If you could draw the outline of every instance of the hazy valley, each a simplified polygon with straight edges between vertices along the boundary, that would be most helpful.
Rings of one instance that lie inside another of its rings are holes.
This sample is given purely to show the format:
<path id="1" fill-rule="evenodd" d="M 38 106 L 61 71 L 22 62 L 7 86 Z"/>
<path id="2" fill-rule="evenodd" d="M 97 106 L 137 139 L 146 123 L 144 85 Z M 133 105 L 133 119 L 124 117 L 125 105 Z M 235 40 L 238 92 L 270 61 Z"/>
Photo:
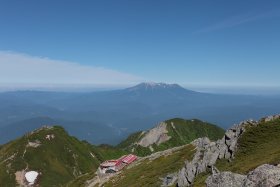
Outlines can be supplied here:
<path id="1" fill-rule="evenodd" d="M 176 117 L 183 118 L 204 120 L 216 124 L 225 129 L 229 127 L 233 124 L 245 119 L 255 119 L 264 116 L 277 113 L 280 109 L 280 96 L 274 96 L 227 95 L 202 93 L 188 90 L 176 84 L 154 83 L 143 83 L 126 89 L 110 91 L 104 91 L 85 93 L 50 92 L 30 91 L 6 92 L 0 94 L 0 142 L 4 143 L 17 137 L 44 124 L 58 124 L 63 126 L 70 134 L 87 141 L 97 144 L 103 143 L 116 144 L 132 133 L 136 131 L 148 129 L 160 121 Z M 18 129 L 12 133 L 7 133 L 12 128 Z"/>

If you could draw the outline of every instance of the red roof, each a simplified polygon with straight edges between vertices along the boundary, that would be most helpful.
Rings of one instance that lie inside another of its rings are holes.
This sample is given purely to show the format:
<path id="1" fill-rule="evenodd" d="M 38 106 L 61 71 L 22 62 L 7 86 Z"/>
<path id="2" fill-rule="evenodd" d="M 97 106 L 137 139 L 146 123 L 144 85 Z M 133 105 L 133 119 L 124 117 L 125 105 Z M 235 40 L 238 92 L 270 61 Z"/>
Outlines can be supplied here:
<path id="1" fill-rule="evenodd" d="M 109 160 L 104 162 L 100 165 L 103 167 L 109 167 L 116 166 L 118 162 L 118 160 Z"/>
<path id="2" fill-rule="evenodd" d="M 116 160 L 108 160 L 104 162 L 99 166 L 104 167 L 112 167 L 117 166 L 117 167 L 121 165 L 122 163 L 129 164 L 136 160 L 137 158 L 137 156 L 130 154 L 129 155 L 125 155 L 120 158 Z"/>
<path id="3" fill-rule="evenodd" d="M 129 164 L 136 160 L 137 158 L 137 156 L 130 154 L 122 158 L 122 162 Z"/>

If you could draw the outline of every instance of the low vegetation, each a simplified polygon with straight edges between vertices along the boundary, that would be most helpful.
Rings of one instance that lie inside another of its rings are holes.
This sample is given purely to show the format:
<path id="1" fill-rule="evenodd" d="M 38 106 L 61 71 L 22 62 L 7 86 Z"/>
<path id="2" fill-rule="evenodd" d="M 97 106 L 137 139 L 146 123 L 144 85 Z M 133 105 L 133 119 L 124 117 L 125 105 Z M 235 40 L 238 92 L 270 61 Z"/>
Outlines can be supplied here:
<path id="1" fill-rule="evenodd" d="M 144 156 L 149 155 L 153 152 L 148 147 L 144 147 L 135 144 L 144 136 L 144 133 L 138 132 L 133 134 L 117 146 L 104 145 L 96 146 L 92 145 L 85 141 L 80 141 L 74 137 L 69 136 L 63 128 L 56 126 L 52 128 L 42 128 L 0 147 L 0 187 L 16 186 L 15 172 L 25 170 L 25 171 L 34 170 L 39 172 L 39 182 L 40 186 L 67 186 L 72 187 L 85 185 L 85 181 L 90 180 L 95 176 L 95 172 L 101 162 L 111 159 L 116 159 L 124 155 L 132 152 L 138 156 Z M 124 169 L 120 176 L 114 178 L 104 185 L 107 186 L 159 186 L 161 182 L 159 178 L 164 176 L 169 173 L 177 172 L 184 164 L 185 160 L 191 160 L 195 151 L 193 145 L 188 145 L 181 149 L 169 155 L 163 156 L 151 161 L 146 158 L 137 165 L 133 167 Z M 224 133 L 224 130 L 214 125 L 197 120 L 173 119 L 166 121 L 168 134 L 171 138 L 166 142 L 159 145 L 152 145 L 154 152 L 160 151 L 187 144 L 197 138 L 207 136 L 214 140 L 221 138 Z M 29 142 L 36 142 L 40 145 L 37 147 L 28 146 Z M 49 135 L 54 135 L 51 139 L 45 138 Z"/>
<path id="2" fill-rule="evenodd" d="M 195 119 L 193 120 L 187 120 L 176 118 L 166 121 L 168 134 L 171 138 L 167 141 L 159 145 L 153 144 L 152 147 L 154 152 L 159 151 L 165 150 L 170 148 L 187 144 L 196 139 L 202 137 L 209 137 L 209 139 L 214 140 L 221 139 L 224 134 L 224 130 L 217 126 L 212 124 Z M 152 152 L 150 148 L 141 146 L 136 144 L 145 134 L 141 132 L 137 132 L 128 137 L 128 138 L 117 146 L 117 147 L 122 149 L 128 151 L 132 152 L 139 156 L 145 156 L 151 154 Z"/>
<path id="3" fill-rule="evenodd" d="M 97 169 L 100 162 L 93 153 L 93 149 L 89 144 L 82 142 L 75 138 L 68 135 L 63 128 L 56 126 L 52 128 L 45 128 L 26 135 L 23 137 L 4 145 L 0 151 L 0 186 L 16 186 L 15 173 L 18 171 L 27 170 L 34 170 L 40 172 L 39 178 L 40 186 L 53 186 L 62 185 L 83 174 Z M 38 142 L 38 147 L 28 146 L 29 142 Z M 47 139 L 46 137 L 51 134 L 53 138 Z"/>
<path id="4" fill-rule="evenodd" d="M 258 166 L 266 163 L 271 164 L 280 164 L 280 144 L 279 146 L 280 138 L 280 119 L 272 121 L 260 123 L 257 127 L 248 127 L 245 132 L 241 137 L 238 142 L 238 150 L 236 154 L 235 159 L 231 162 L 226 161 L 222 160 L 217 163 L 217 167 L 221 170 L 228 170 L 242 174 L 246 174 L 247 173 Z"/>
<path id="5" fill-rule="evenodd" d="M 160 157 L 156 159 L 151 161 L 148 159 L 146 159 L 139 164 L 134 166 L 130 168 L 125 169 L 122 173 L 117 176 L 112 178 L 109 182 L 104 185 L 106 187 L 124 187 L 155 186 L 160 186 L 161 182 L 160 178 L 170 173 L 174 173 L 180 170 L 184 164 L 185 160 L 191 160 L 195 152 L 195 148 L 191 145 L 187 145 L 182 149 L 177 151 L 170 155 Z"/>
<path id="6" fill-rule="evenodd" d="M 139 141 L 143 136 L 144 133 L 142 131 L 136 132 L 132 134 L 126 139 L 116 146 L 119 148 L 124 149 L 130 146 L 132 145 L 130 144 L 132 144 Z"/>
<path id="7" fill-rule="evenodd" d="M 239 138 L 238 143 L 238 148 L 234 159 L 230 162 L 227 160 L 217 160 L 216 167 L 221 171 L 229 171 L 241 174 L 246 174 L 250 171 L 263 164 L 270 164 L 275 165 L 280 163 L 280 144 L 279 146 L 280 138 L 280 120 L 279 119 L 268 122 L 263 121 L 257 126 L 250 126 L 246 127 L 246 130 L 243 135 Z M 200 187 L 205 186 L 205 181 L 207 177 L 212 173 L 206 171 L 205 173 L 199 174 L 196 178 L 194 184 L 195 187 Z"/>
<path id="8" fill-rule="evenodd" d="M 99 160 L 103 160 L 102 161 L 113 159 L 117 159 L 124 155 L 128 154 L 128 151 L 121 149 L 118 148 L 113 146 L 104 144 L 105 145 L 93 146 L 94 148 L 95 154 L 99 156 Z"/>
<path id="9" fill-rule="evenodd" d="M 90 180 L 96 176 L 95 171 L 93 171 L 82 175 L 71 181 L 64 186 L 68 187 L 86 187 L 86 181 Z"/>

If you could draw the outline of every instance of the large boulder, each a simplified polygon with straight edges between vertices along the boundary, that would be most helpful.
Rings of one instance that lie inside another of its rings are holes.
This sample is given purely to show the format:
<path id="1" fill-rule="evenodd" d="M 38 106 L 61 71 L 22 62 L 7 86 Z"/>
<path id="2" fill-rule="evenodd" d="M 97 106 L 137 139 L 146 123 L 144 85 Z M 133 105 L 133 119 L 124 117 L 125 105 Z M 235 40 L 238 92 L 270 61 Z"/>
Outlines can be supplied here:
<path id="1" fill-rule="evenodd" d="M 258 167 L 252 171 L 246 176 L 247 175 L 242 175 L 230 172 L 224 172 L 218 173 L 216 172 L 207 178 L 206 182 L 206 186 L 209 187 L 220 187 L 224 186 L 229 187 L 273 187 L 280 186 L 280 167 L 266 164 L 265 164 Z"/>
<path id="2" fill-rule="evenodd" d="M 206 181 L 206 186 L 209 187 L 242 187 L 244 183 L 245 179 L 246 181 L 246 176 L 244 175 L 237 174 L 230 172 L 222 172 L 217 174 L 209 176 Z"/>
<path id="3" fill-rule="evenodd" d="M 249 187 L 260 187 L 258 186 L 266 187 L 279 186 L 280 184 L 280 167 L 271 165 L 265 164 L 258 167 L 254 170 L 248 173 L 247 179 L 244 186 Z"/>

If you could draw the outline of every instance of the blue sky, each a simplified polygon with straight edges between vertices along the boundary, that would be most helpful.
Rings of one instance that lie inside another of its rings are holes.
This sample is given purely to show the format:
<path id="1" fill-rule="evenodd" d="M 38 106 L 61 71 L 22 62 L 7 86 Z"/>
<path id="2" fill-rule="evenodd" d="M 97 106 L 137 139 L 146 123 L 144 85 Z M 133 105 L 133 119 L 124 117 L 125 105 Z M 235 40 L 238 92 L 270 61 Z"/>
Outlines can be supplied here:
<path id="1" fill-rule="evenodd" d="M 217 0 L 173 0 L 127 0 L 77 1 L 71 0 L 59 1 L 55 0 L 43 1 L 32 0 L 24 1 L 18 0 L 0 1 L 0 85 L 13 85 L 33 84 L 37 85 L 52 84 L 82 84 L 117 85 L 134 84 L 138 82 L 147 81 L 178 83 L 183 85 L 208 87 L 215 86 L 242 86 L 275 87 L 279 86 L 280 78 L 280 1 L 237 0 L 233 1 Z"/>

